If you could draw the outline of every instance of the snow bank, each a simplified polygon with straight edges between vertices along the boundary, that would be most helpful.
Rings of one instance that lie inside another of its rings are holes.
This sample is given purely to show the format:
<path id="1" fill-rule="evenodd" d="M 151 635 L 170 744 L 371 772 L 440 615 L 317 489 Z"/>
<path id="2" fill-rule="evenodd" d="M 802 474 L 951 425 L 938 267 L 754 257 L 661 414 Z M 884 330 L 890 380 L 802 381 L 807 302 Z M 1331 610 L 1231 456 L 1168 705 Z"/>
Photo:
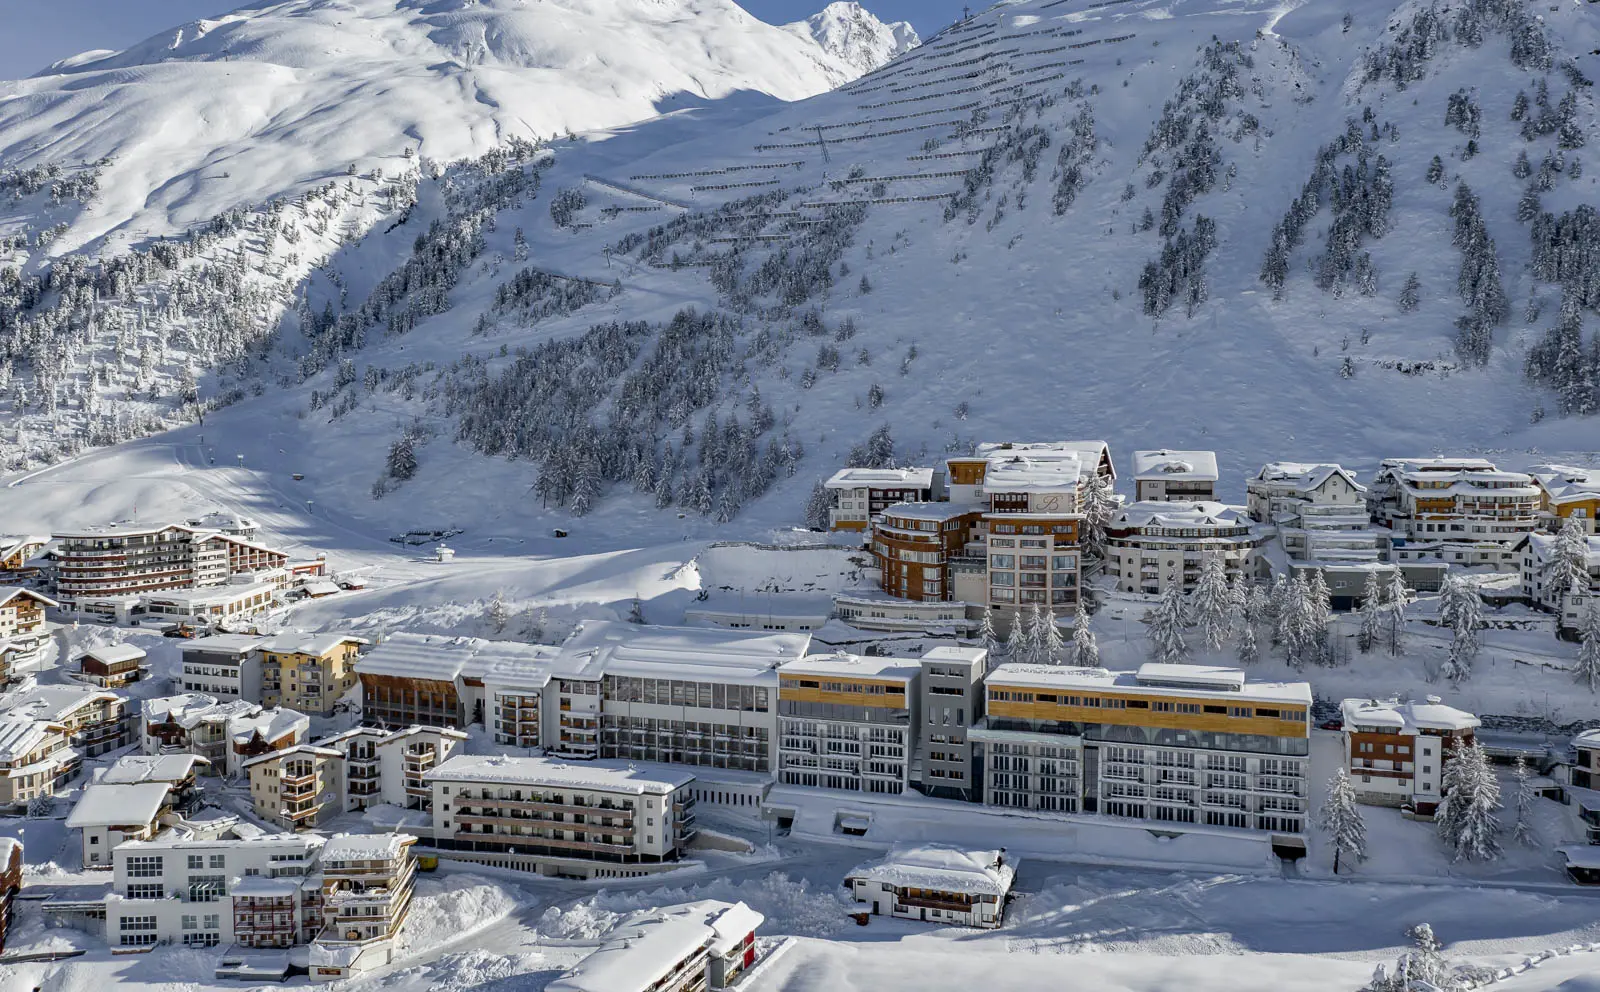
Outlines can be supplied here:
<path id="1" fill-rule="evenodd" d="M 474 875 L 448 874 L 431 878 L 419 878 L 414 902 L 400 938 L 400 957 L 424 954 L 469 935 L 510 915 L 522 901 L 520 891 L 499 882 Z"/>

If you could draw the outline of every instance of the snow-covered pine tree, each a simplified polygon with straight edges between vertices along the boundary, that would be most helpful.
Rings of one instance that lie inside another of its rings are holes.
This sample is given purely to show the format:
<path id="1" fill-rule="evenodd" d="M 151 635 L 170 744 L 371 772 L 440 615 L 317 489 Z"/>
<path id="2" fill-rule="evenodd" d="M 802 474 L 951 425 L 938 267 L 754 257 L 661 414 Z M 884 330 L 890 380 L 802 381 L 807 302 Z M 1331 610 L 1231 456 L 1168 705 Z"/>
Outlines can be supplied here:
<path id="1" fill-rule="evenodd" d="M 1041 662 L 1053 665 L 1063 664 L 1065 642 L 1061 635 L 1053 609 L 1046 608 L 1040 616 L 1040 627 L 1036 637 Z"/>
<path id="2" fill-rule="evenodd" d="M 488 605 L 486 612 L 486 620 L 493 633 L 498 634 L 503 633 L 512 615 L 501 591 L 496 591 Z"/>
<path id="3" fill-rule="evenodd" d="M 1453 632 L 1449 655 L 1443 673 L 1457 683 L 1470 678 L 1474 661 L 1480 649 L 1479 628 L 1482 622 L 1482 603 L 1475 584 L 1465 577 L 1451 573 L 1446 575 L 1440 603 L 1440 624 Z"/>
<path id="4" fill-rule="evenodd" d="M 1082 497 L 1083 527 L 1083 544 L 1085 552 L 1093 557 L 1104 559 L 1106 527 L 1115 516 L 1119 503 L 1110 485 L 1098 472 L 1094 472 L 1084 481 Z"/>
<path id="5" fill-rule="evenodd" d="M 1090 625 L 1091 621 L 1086 606 L 1086 597 L 1080 596 L 1074 615 L 1073 656 L 1073 664 L 1078 667 L 1089 668 L 1099 667 L 1099 654 L 1096 636 Z"/>
<path id="6" fill-rule="evenodd" d="M 1436 828 L 1440 837 L 1452 852 L 1452 860 L 1492 861 L 1500 855 L 1499 831 L 1500 787 L 1481 745 L 1475 738 L 1471 743 L 1457 745 L 1445 764 L 1442 783 L 1443 800 L 1436 816 Z"/>
<path id="7" fill-rule="evenodd" d="M 1032 648 L 1030 642 L 1030 631 L 1019 604 L 1013 610 L 1007 642 L 1006 651 L 1008 661 L 1015 663 L 1029 663 L 1032 659 Z"/>
<path id="8" fill-rule="evenodd" d="M 1388 648 L 1391 656 L 1397 656 L 1403 653 L 1406 609 L 1411 593 L 1400 568 L 1396 567 L 1392 572 L 1385 586 L 1384 601 L 1384 615 Z"/>
<path id="9" fill-rule="evenodd" d="M 1360 626 L 1358 637 L 1358 648 L 1363 653 L 1371 652 L 1381 638 L 1383 627 L 1382 604 L 1382 592 L 1378 577 L 1377 569 L 1368 571 L 1362 594 L 1362 601 L 1359 608 Z"/>
<path id="10" fill-rule="evenodd" d="M 1533 809 L 1537 800 L 1531 773 L 1524 758 L 1519 755 L 1514 764 L 1513 773 L 1516 788 L 1514 809 L 1515 817 L 1512 829 L 1512 835 L 1515 842 L 1524 847 L 1533 848 L 1539 846 L 1536 826 L 1533 821 Z"/>
<path id="11" fill-rule="evenodd" d="M 1198 627 L 1206 650 L 1213 652 L 1220 651 L 1227 638 L 1233 597 L 1227 580 L 1225 560 L 1218 554 L 1206 557 L 1202 563 L 1199 577 L 1190 600 L 1190 613 Z"/>
<path id="12" fill-rule="evenodd" d="M 1420 282 L 1416 272 L 1412 272 L 1403 286 L 1398 302 L 1401 312 L 1408 313 L 1415 311 L 1420 303 Z"/>
<path id="13" fill-rule="evenodd" d="M 1357 862 L 1366 860 L 1366 829 L 1355 792 L 1345 769 L 1341 766 L 1329 782 L 1326 795 L 1319 812 L 1320 825 L 1327 834 L 1334 850 L 1333 872 L 1338 875 L 1342 855 L 1347 854 Z"/>
<path id="14" fill-rule="evenodd" d="M 636 596 L 632 601 L 627 619 L 630 623 L 642 625 L 647 622 L 643 614 L 642 603 L 640 599 Z"/>
<path id="15" fill-rule="evenodd" d="M 1315 640 L 1315 609 L 1311 599 L 1311 592 L 1303 574 L 1297 574 L 1287 585 L 1282 605 L 1279 610 L 1275 626 L 1274 643 L 1283 645 L 1286 649 L 1287 659 L 1292 667 L 1300 668 L 1312 657 Z"/>
<path id="16" fill-rule="evenodd" d="M 979 646 L 990 655 L 991 661 L 998 654 L 999 642 L 994 624 L 992 608 L 986 605 L 983 612 L 977 636 L 979 641 Z"/>
<path id="17" fill-rule="evenodd" d="M 1309 622 L 1307 631 L 1309 659 L 1319 664 L 1332 664 L 1332 655 L 1328 643 L 1328 629 L 1332 622 L 1331 596 L 1322 568 L 1310 569 L 1310 576 L 1306 584 L 1306 608 Z"/>
<path id="18" fill-rule="evenodd" d="M 1281 620 L 1290 603 L 1291 593 L 1287 577 L 1280 572 L 1275 577 L 1259 615 L 1271 632 L 1270 644 L 1275 647 L 1282 643 L 1281 638 L 1283 631 Z"/>
<path id="19" fill-rule="evenodd" d="M 1591 596 L 1590 602 L 1584 613 L 1580 629 L 1580 647 L 1573 669 L 1577 681 L 1586 685 L 1593 694 L 1600 686 L 1600 599 Z"/>
<path id="20" fill-rule="evenodd" d="M 1238 630 L 1238 656 L 1241 663 L 1245 665 L 1251 665 L 1259 660 L 1260 654 L 1256 631 L 1253 624 L 1246 623 Z"/>
<path id="21" fill-rule="evenodd" d="M 1409 929 L 1406 934 L 1413 940 L 1413 949 L 1402 954 L 1386 986 L 1376 992 L 1409 992 L 1414 989 L 1425 988 L 1447 989 L 1451 987 L 1448 964 L 1442 952 L 1442 947 L 1429 924 L 1421 923 Z"/>
<path id="22" fill-rule="evenodd" d="M 1589 582 L 1588 559 L 1588 536 L 1579 518 L 1568 517 L 1551 548 L 1550 554 L 1545 564 L 1544 577 L 1547 588 L 1565 591 L 1576 586 L 1581 589 L 1587 588 Z"/>
<path id="23" fill-rule="evenodd" d="M 1180 579 L 1173 578 L 1147 619 L 1148 627 L 1147 633 L 1155 660 L 1164 663 L 1182 663 L 1188 658 L 1188 648 L 1184 635 L 1186 619 L 1185 596 Z"/>

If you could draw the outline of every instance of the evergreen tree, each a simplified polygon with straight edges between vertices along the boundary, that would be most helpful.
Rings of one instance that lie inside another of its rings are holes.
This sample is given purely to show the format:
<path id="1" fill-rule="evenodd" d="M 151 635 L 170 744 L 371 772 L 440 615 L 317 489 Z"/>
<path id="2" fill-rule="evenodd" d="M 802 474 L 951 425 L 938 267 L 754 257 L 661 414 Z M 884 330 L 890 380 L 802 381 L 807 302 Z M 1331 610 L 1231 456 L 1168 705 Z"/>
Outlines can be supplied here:
<path id="1" fill-rule="evenodd" d="M 1308 620 L 1308 648 L 1311 660 L 1321 664 L 1331 664 L 1332 658 L 1328 643 L 1328 631 L 1332 621 L 1331 595 L 1322 568 L 1310 569 L 1310 576 L 1306 584 L 1306 593 Z"/>
<path id="2" fill-rule="evenodd" d="M 1206 649 L 1212 652 L 1220 651 L 1227 638 L 1232 604 L 1232 592 L 1227 581 L 1224 558 L 1219 554 L 1205 557 L 1190 605 L 1191 614 L 1197 624 Z"/>
<path id="3" fill-rule="evenodd" d="M 1187 660 L 1188 648 L 1184 635 L 1186 620 L 1185 597 L 1180 579 L 1173 578 L 1168 584 L 1156 606 L 1147 617 L 1148 628 L 1147 633 L 1155 659 L 1163 663 L 1181 663 Z"/>
<path id="4" fill-rule="evenodd" d="M 1588 558 L 1588 537 L 1579 518 L 1568 517 L 1551 548 L 1549 556 L 1544 567 L 1544 579 L 1547 587 L 1553 590 L 1586 589 L 1589 583 Z"/>
<path id="5" fill-rule="evenodd" d="M 1363 653 L 1368 653 L 1373 650 L 1380 638 L 1383 630 L 1382 595 L 1377 570 L 1368 570 L 1359 610 L 1360 616 L 1360 628 L 1358 638 L 1358 648 Z"/>
<path id="6" fill-rule="evenodd" d="M 1047 608 L 1041 614 L 1036 612 L 1035 616 L 1039 619 L 1040 627 L 1035 639 L 1037 643 L 1041 662 L 1057 666 L 1062 663 L 1065 644 L 1060 632 L 1053 610 Z"/>
<path id="7" fill-rule="evenodd" d="M 991 659 L 998 654 L 999 643 L 994 624 L 992 608 L 986 605 L 983 612 L 979 629 L 977 633 L 980 647 L 990 655 Z"/>
<path id="8" fill-rule="evenodd" d="M 1519 845 L 1529 848 L 1539 847 L 1537 831 L 1532 819 L 1537 797 L 1533 787 L 1532 776 L 1524 758 L 1519 755 L 1515 762 L 1513 773 L 1516 785 L 1515 802 L 1515 819 L 1512 831 L 1513 838 Z"/>
<path id="9" fill-rule="evenodd" d="M 1281 622 L 1285 612 L 1289 607 L 1291 592 L 1287 577 L 1280 572 L 1275 577 L 1260 615 L 1263 622 L 1267 624 L 1271 632 L 1270 644 L 1275 647 L 1282 643 L 1283 626 Z"/>
<path id="10" fill-rule="evenodd" d="M 503 632 L 509 622 L 511 614 L 502 592 L 497 591 L 488 605 L 486 613 L 486 619 L 491 630 L 497 635 Z"/>
<path id="11" fill-rule="evenodd" d="M 1031 663 L 1033 653 L 1030 641 L 1030 632 L 1019 603 L 1014 609 L 1008 634 L 1006 653 L 1008 661 L 1015 663 Z"/>
<path id="12" fill-rule="evenodd" d="M 1436 828 L 1440 837 L 1452 852 L 1452 860 L 1492 861 L 1500 855 L 1498 814 L 1501 806 L 1499 784 L 1480 743 L 1475 739 L 1469 743 L 1458 744 L 1445 764 L 1442 784 L 1443 800 L 1436 817 Z"/>
<path id="13" fill-rule="evenodd" d="M 1406 609 L 1411 593 L 1400 568 L 1396 567 L 1391 574 L 1385 589 L 1384 602 L 1384 611 L 1388 648 L 1391 656 L 1397 656 L 1403 653 L 1403 645 L 1406 617 Z"/>
<path id="14" fill-rule="evenodd" d="M 630 623 L 642 625 L 647 622 L 643 614 L 642 603 L 640 599 L 636 596 L 632 601 L 627 619 Z"/>
<path id="15" fill-rule="evenodd" d="M 1338 874 L 1341 857 L 1345 853 L 1358 862 L 1366 860 L 1366 830 L 1355 792 L 1345 769 L 1341 766 L 1330 781 L 1324 801 L 1319 812 L 1320 825 L 1328 835 L 1334 850 L 1333 873 Z"/>
<path id="16" fill-rule="evenodd" d="M 1479 628 L 1482 622 L 1482 602 L 1476 587 L 1468 578 L 1447 573 L 1440 601 L 1440 623 L 1454 633 L 1449 654 L 1443 673 L 1457 683 L 1470 678 L 1473 663 L 1480 649 Z"/>
<path id="17" fill-rule="evenodd" d="M 1600 597 L 1591 597 L 1590 603 L 1584 613 L 1580 629 L 1580 648 L 1573 670 L 1577 680 L 1586 685 L 1593 694 L 1600 686 Z"/>
<path id="18" fill-rule="evenodd" d="M 1259 660 L 1259 649 L 1256 632 L 1253 624 L 1246 623 L 1238 632 L 1238 655 L 1242 664 L 1251 665 Z"/>
<path id="19" fill-rule="evenodd" d="M 1099 667 L 1099 654 L 1096 635 L 1090 626 L 1090 619 L 1086 606 L 1086 597 L 1080 596 L 1074 615 L 1073 662 L 1077 667 L 1088 668 Z"/>
<path id="20" fill-rule="evenodd" d="M 1407 313 L 1415 311 L 1418 307 L 1420 302 L 1420 283 L 1416 272 L 1412 272 L 1408 277 L 1402 289 L 1399 299 L 1399 307 L 1402 312 Z"/>
<path id="21" fill-rule="evenodd" d="M 1106 527 L 1114 518 L 1118 508 L 1118 501 L 1110 485 L 1099 473 L 1095 471 L 1084 481 L 1082 494 L 1083 530 L 1083 545 L 1086 553 L 1096 558 L 1105 559 L 1105 549 Z"/>

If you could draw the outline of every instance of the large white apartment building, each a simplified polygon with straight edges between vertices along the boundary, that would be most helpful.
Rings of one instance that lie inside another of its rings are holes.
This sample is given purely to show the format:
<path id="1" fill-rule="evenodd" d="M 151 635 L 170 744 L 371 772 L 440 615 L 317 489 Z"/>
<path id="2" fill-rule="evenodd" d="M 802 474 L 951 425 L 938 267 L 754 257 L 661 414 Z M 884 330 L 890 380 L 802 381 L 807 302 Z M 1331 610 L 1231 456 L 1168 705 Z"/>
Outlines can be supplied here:
<path id="1" fill-rule="evenodd" d="M 810 642 L 809 633 L 664 627 L 588 620 L 559 648 L 491 641 L 394 634 L 355 663 L 364 691 L 364 720 L 389 725 L 409 723 L 455 726 L 481 721 L 499 744 L 545 750 L 570 757 L 613 757 L 769 773 L 776 763 L 776 698 L 779 666 L 803 656 Z"/>
<path id="2" fill-rule="evenodd" d="M 812 655 L 784 665 L 779 674 L 779 781 L 784 784 L 886 794 L 902 794 L 910 784 L 911 759 L 918 737 L 918 692 L 922 663 L 915 659 L 874 657 L 837 653 L 825 655 Z"/>
<path id="3" fill-rule="evenodd" d="M 433 843 L 451 858 L 502 867 L 596 877 L 636 876 L 678 859 L 696 832 L 691 772 L 672 769 L 644 769 L 626 762 L 599 760 L 577 762 L 548 758 L 457 754 L 423 776 L 432 790 Z"/>
<path id="4" fill-rule="evenodd" d="M 1180 583 L 1185 592 L 1194 590 L 1205 558 L 1219 556 L 1224 560 L 1229 581 L 1255 578 L 1261 567 L 1261 551 L 1267 540 L 1264 530 L 1249 518 L 1243 507 L 1200 501 L 1149 501 L 1130 504 L 1122 509 L 1107 527 L 1107 568 L 1120 592 L 1160 595 L 1173 583 Z"/>
<path id="5" fill-rule="evenodd" d="M 218 634 L 186 641 L 180 645 L 182 688 L 186 691 L 206 694 L 224 700 L 261 701 L 262 685 L 261 657 L 256 650 L 265 639 L 257 635 Z"/>
<path id="6" fill-rule="evenodd" d="M 1314 569 L 1322 572 L 1334 609 L 1348 609 L 1357 605 L 1371 571 L 1390 572 L 1387 535 L 1372 527 L 1366 504 L 1366 488 L 1350 473 L 1335 463 L 1270 462 L 1246 483 L 1249 515 L 1259 523 L 1274 528 L 1294 570 Z"/>
<path id="7" fill-rule="evenodd" d="M 1368 493 L 1369 510 L 1374 520 L 1390 529 L 1393 559 L 1398 563 L 1426 560 L 1461 566 L 1488 565 L 1502 571 L 1517 571 L 1515 544 L 1539 525 L 1541 492 L 1527 473 L 1500 471 L 1491 461 L 1477 458 L 1396 458 L 1384 460 Z"/>
<path id="8" fill-rule="evenodd" d="M 1444 795 L 1443 768 L 1454 748 L 1471 741 L 1481 721 L 1473 714 L 1444 704 L 1436 695 L 1422 702 L 1401 702 L 1397 700 L 1345 699 L 1340 705 L 1345 766 L 1358 799 L 1367 804 L 1413 808 L 1420 816 L 1432 816 Z"/>
<path id="9" fill-rule="evenodd" d="M 61 603 L 68 608 L 119 616 L 129 611 L 137 598 L 146 594 L 224 585 L 231 575 L 281 569 L 287 564 L 288 554 L 224 530 L 187 524 L 116 524 L 105 527 L 55 534 L 56 584 Z"/>
<path id="10" fill-rule="evenodd" d="M 1311 693 L 1309 683 L 1250 680 L 1242 670 L 1190 665 L 1143 665 L 1136 671 L 1002 664 L 988 674 L 986 714 L 969 734 L 982 748 L 984 802 L 996 806 L 1102 815 L 1157 822 L 1206 825 L 1271 832 L 1278 846 L 1303 850 L 1307 816 Z"/>

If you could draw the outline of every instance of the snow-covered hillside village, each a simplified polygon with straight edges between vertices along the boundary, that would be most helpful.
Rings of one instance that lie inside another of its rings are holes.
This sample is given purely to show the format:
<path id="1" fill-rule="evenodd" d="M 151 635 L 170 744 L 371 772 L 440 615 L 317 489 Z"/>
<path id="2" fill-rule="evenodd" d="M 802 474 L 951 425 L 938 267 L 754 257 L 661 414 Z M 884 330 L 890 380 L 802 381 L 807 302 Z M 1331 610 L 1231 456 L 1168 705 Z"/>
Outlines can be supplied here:
<path id="1" fill-rule="evenodd" d="M 617 992 L 995 989 L 1596 992 L 1600 974 L 1600 173 L 1600 4 L 1573 0 L 1014 0 L 898 21 L 845 1 L 801 19 L 755 0 L 269 0 L 37 68 L 1 66 L 0 121 L 0 903 L 0 992 L 158 992 L 333 984 L 357 992 Z"/>

